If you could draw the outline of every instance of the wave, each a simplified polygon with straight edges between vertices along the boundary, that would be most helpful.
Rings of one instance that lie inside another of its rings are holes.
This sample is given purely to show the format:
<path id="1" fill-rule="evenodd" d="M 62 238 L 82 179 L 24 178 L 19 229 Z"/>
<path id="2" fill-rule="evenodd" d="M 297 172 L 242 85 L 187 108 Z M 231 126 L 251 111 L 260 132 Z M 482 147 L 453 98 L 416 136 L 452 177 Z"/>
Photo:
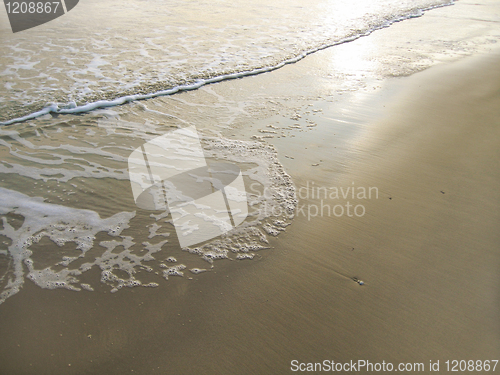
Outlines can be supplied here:
<path id="1" fill-rule="evenodd" d="M 0 123 L 0 125 L 8 125 L 34 119 L 41 116 L 49 114 L 77 114 L 89 112 L 98 109 L 122 105 L 130 102 L 149 99 L 162 96 L 167 96 L 186 91 L 195 90 L 205 85 L 255 75 L 266 73 L 279 69 L 286 65 L 295 63 L 316 52 L 345 43 L 351 42 L 361 37 L 367 36 L 377 30 L 388 27 L 393 24 L 405 20 L 422 16 L 425 11 L 441 7 L 453 5 L 454 0 L 445 3 L 441 3 L 419 9 L 412 9 L 401 15 L 394 16 L 384 20 L 380 23 L 372 26 L 366 30 L 358 30 L 354 34 L 313 47 L 298 53 L 293 57 L 285 59 L 277 63 L 252 69 L 233 72 L 222 73 L 211 77 L 195 79 L 191 82 L 160 90 L 148 93 L 140 93 L 118 96 L 113 99 L 92 101 L 82 105 L 77 105 L 75 101 L 71 101 L 65 104 L 61 104 L 53 103 L 40 110 L 29 113 L 23 116 L 13 118 Z M 137 92 L 143 91 L 136 88 Z"/>

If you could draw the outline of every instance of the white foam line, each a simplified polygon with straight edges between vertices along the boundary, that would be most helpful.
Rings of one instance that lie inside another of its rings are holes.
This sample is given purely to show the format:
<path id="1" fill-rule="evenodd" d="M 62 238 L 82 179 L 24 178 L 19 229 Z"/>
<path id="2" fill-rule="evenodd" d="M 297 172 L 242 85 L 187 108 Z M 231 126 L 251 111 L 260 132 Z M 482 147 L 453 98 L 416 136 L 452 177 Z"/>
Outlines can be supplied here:
<path id="1" fill-rule="evenodd" d="M 364 33 L 348 37 L 332 43 L 323 45 L 304 52 L 293 58 L 284 61 L 276 65 L 252 70 L 222 75 L 207 79 L 201 79 L 193 83 L 179 86 L 169 89 L 147 94 L 138 94 L 119 97 L 113 100 L 102 100 L 71 108 L 59 108 L 57 104 L 53 104 L 41 110 L 19 118 L 15 118 L 4 122 L 0 122 L 0 125 L 8 125 L 29 120 L 49 113 L 66 114 L 72 114 L 85 113 L 97 109 L 117 106 L 138 100 L 144 100 L 162 96 L 168 96 L 179 92 L 195 90 L 205 85 L 222 81 L 246 77 L 273 71 L 279 69 L 288 64 L 292 64 L 297 62 L 309 55 L 324 49 L 353 41 L 361 37 L 367 36 L 377 30 L 388 27 L 394 23 L 408 19 L 415 18 L 422 16 L 424 12 L 433 9 L 453 5 L 455 0 L 451 0 L 449 3 L 437 5 L 421 9 L 412 14 L 398 17 L 372 29 Z"/>
<path id="2" fill-rule="evenodd" d="M 41 110 L 27 115 L 22 117 L 13 119 L 5 122 L 1 122 L 0 125 L 8 125 L 13 123 L 26 121 L 49 113 L 56 112 L 57 112 L 58 108 L 57 104 L 53 104 L 48 107 L 46 107 Z"/>

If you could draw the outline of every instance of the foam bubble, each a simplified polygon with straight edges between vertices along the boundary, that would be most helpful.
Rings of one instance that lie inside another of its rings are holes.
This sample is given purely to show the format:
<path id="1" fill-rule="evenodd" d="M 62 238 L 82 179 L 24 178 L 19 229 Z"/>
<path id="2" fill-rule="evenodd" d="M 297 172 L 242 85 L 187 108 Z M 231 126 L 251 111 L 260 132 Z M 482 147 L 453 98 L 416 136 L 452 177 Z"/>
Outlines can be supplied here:
<path id="1" fill-rule="evenodd" d="M 184 274 L 185 273 L 181 271 L 187 267 L 185 265 L 182 264 L 168 268 L 167 269 L 163 271 L 163 277 L 168 280 L 169 276 L 181 276 L 181 278 Z"/>
<path id="2" fill-rule="evenodd" d="M 249 254 L 239 254 L 237 255 L 237 259 L 241 260 L 246 259 L 253 259 L 255 255 L 256 254 L 251 253 Z"/>
<path id="3" fill-rule="evenodd" d="M 194 274 L 199 274 L 205 272 L 207 272 L 207 269 L 192 268 L 191 270 L 190 268 L 190 272 L 192 272 Z"/>
<path id="4" fill-rule="evenodd" d="M 71 242 L 75 244 L 77 250 L 81 252 L 79 257 L 66 257 L 60 262 L 63 266 L 80 257 L 84 257 L 86 252 L 92 248 L 97 233 L 106 232 L 112 236 L 117 236 L 128 226 L 129 220 L 135 216 L 135 212 L 121 212 L 103 220 L 95 211 L 77 209 L 46 203 L 39 197 L 30 197 L 19 192 L 0 187 L 0 214 L 2 218 L 3 226 L 0 233 L 12 241 L 8 249 L 9 255 L 12 259 L 12 272 L 9 276 L 8 283 L 0 294 L 0 303 L 10 296 L 18 292 L 24 282 L 25 271 L 23 265 L 28 269 L 27 277 L 40 287 L 49 289 L 62 288 L 73 290 L 81 289 L 74 286 L 78 281 L 76 276 L 81 275 L 82 270 L 76 269 L 66 269 L 56 272 L 49 268 L 37 269 L 32 257 L 31 246 L 39 242 L 42 238 L 47 237 L 59 247 Z M 7 219 L 8 214 L 20 215 L 25 219 L 19 229 L 11 225 Z"/>

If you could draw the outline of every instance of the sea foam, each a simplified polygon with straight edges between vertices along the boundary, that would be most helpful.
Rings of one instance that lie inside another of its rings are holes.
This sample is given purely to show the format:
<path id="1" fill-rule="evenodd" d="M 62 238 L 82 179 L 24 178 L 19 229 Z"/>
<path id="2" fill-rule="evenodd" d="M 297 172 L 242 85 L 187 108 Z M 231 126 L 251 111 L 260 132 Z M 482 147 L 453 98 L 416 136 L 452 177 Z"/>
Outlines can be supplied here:
<path id="1" fill-rule="evenodd" d="M 274 236 L 283 231 L 292 221 L 297 203 L 294 184 L 278 160 L 276 149 L 263 143 L 227 139 L 220 137 L 201 137 L 203 150 L 207 160 L 225 160 L 240 166 L 245 183 L 250 214 L 241 224 L 224 235 L 194 247 L 181 248 L 175 245 L 175 231 L 168 211 L 147 212 L 138 208 L 134 211 L 118 211 L 126 200 L 134 201 L 131 192 L 115 203 L 98 196 L 100 204 L 106 204 L 116 213 L 104 218 L 94 210 L 70 207 L 71 203 L 90 198 L 78 187 L 87 180 L 80 167 L 81 160 L 75 164 L 78 174 L 66 165 L 65 172 L 54 175 L 45 172 L 44 164 L 52 162 L 47 158 L 32 158 L 30 167 L 10 162 L 9 174 L 24 170 L 33 182 L 43 177 L 45 184 L 54 180 L 61 185 L 57 191 L 73 188 L 67 205 L 48 202 L 48 198 L 28 195 L 12 189 L 0 188 L 0 211 L 1 223 L 0 234 L 5 240 L 0 251 L 0 265 L 4 264 L 0 278 L 0 303 L 20 291 L 26 279 L 45 289 L 62 288 L 75 291 L 94 291 L 99 282 L 108 285 L 112 293 L 126 287 L 157 287 L 174 276 L 183 277 L 187 268 L 193 276 L 211 270 L 216 260 L 225 259 L 243 260 L 252 259 L 257 251 L 270 248 L 268 235 Z M 8 133 L 29 150 L 44 150 L 57 156 L 60 151 L 57 147 L 37 146 L 14 132 Z M 97 148 L 93 154 L 118 164 L 122 159 L 113 152 Z M 65 164 L 77 156 L 85 153 L 82 147 L 67 146 Z M 122 184 L 118 167 L 101 187 L 111 184 Z M 11 154 L 21 159 L 34 153 L 11 148 Z M 92 269 L 100 270 L 100 279 L 92 280 L 85 274 Z M 208 263 L 209 268 L 199 267 L 200 259 Z M 105 169 L 95 163 L 96 170 Z M 45 190 L 49 197 L 51 190 Z"/>
<path id="2" fill-rule="evenodd" d="M 407 1 L 387 0 L 352 2 L 341 0 L 330 0 L 314 3 L 308 2 L 298 6 L 283 3 L 279 9 L 269 4 L 263 4 L 256 15 L 253 3 L 241 1 L 233 3 L 229 15 L 227 7 L 215 4 L 209 11 L 229 17 L 223 22 L 207 13 L 201 25 L 195 3 L 169 2 L 169 12 L 165 15 L 155 2 L 139 2 L 135 13 L 129 12 L 128 16 L 148 18 L 148 29 L 125 28 L 121 23 L 114 24 L 112 18 L 99 23 L 89 30 L 82 26 L 91 22 L 90 18 L 75 24 L 80 27 L 58 30 L 58 38 L 40 33 L 27 40 L 15 35 L 0 42 L 4 57 L 0 63 L 0 75 L 8 78 L 1 96 L 10 100 L 0 100 L 3 115 L 1 125 L 6 125 L 35 118 L 50 113 L 75 114 L 199 88 L 207 84 L 268 72 L 296 62 L 317 51 L 354 40 L 397 22 L 422 15 L 425 10 L 452 4 L 452 0 L 431 0 Z M 95 14 L 107 14 L 109 4 L 94 2 Z M 74 17 L 83 16 L 76 12 Z M 101 7 L 107 11 L 98 12 Z"/>

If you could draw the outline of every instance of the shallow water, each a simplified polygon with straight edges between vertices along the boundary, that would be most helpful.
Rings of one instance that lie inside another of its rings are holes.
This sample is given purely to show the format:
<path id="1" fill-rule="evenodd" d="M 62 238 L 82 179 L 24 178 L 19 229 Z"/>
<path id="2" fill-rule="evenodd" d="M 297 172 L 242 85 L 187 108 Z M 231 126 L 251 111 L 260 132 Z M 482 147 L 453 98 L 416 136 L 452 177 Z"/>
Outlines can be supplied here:
<path id="1" fill-rule="evenodd" d="M 126 107 L 96 110 L 76 116 L 47 113 L 27 122 L 15 123 L 0 127 L 2 203 L 1 302 L 20 291 L 26 279 L 41 287 L 94 290 L 93 283 L 101 281 L 115 291 L 125 286 L 158 286 L 157 277 L 182 276 L 189 270 L 211 269 L 214 259 L 252 259 L 255 251 L 269 247 L 267 236 L 275 236 L 286 229 L 293 215 L 296 200 L 293 183 L 278 159 L 274 147 L 265 143 L 267 139 L 293 137 L 293 132 L 312 131 L 316 124 L 310 119 L 302 123 L 298 113 L 289 113 L 291 121 L 285 128 L 265 127 L 249 131 L 242 141 L 228 139 L 232 128 L 241 127 L 242 116 L 255 119 L 286 110 L 282 103 L 270 100 L 258 105 L 258 98 L 247 107 L 246 100 L 233 100 L 206 87 L 196 97 L 176 96 L 166 101 L 160 98 L 152 102 L 135 102 Z M 82 105 L 100 99 L 113 99 L 128 94 L 138 95 L 172 88 L 187 83 L 231 73 L 239 74 L 263 67 L 271 68 L 316 49 L 365 34 L 394 21 L 419 15 L 421 9 L 448 3 L 441 1 L 398 2 L 387 0 L 354 6 L 345 1 L 331 0 L 310 4 L 299 1 L 276 4 L 242 2 L 228 6 L 224 2 L 169 3 L 168 7 L 152 1 L 102 2 L 85 2 L 63 17 L 33 29 L 11 35 L 6 23 L 2 24 L 1 91 L 1 112 L 3 120 L 11 120 L 44 107 L 49 102 L 56 108 L 79 112 L 87 110 Z M 242 170 L 251 209 L 244 225 L 230 232 L 230 236 L 181 251 L 169 213 L 140 211 L 131 195 L 127 161 L 132 151 L 155 138 L 190 124 L 198 127 L 206 157 L 235 163 Z M 363 86 L 361 77 L 352 78 L 344 71 L 336 81 L 335 92 L 355 90 Z M 101 280 L 81 281 L 82 275 L 95 267 L 100 270 Z M 138 22 L 146 22 L 143 27 L 131 27 Z M 199 267 L 199 257 L 209 262 Z M 88 109 L 99 107 L 95 102 Z"/>
<path id="2" fill-rule="evenodd" d="M 27 278 L 43 288 L 64 288 L 72 290 L 94 290 L 91 285 L 79 281 L 80 276 L 95 266 L 101 270 L 101 282 L 109 284 L 113 292 L 125 286 L 131 287 L 138 286 L 155 287 L 159 285 L 146 275 L 147 281 L 142 281 L 138 273 L 154 274 L 167 279 L 169 275 L 184 276 L 181 270 L 188 268 L 193 273 L 199 273 L 190 263 L 198 264 L 195 258 L 202 257 L 207 263 L 205 268 L 211 268 L 214 259 L 253 259 L 254 252 L 268 247 L 267 235 L 275 235 L 284 230 L 293 214 L 296 201 L 293 183 L 280 164 L 272 147 L 259 142 L 230 140 L 219 137 L 202 137 L 205 156 L 209 159 L 229 161 L 240 167 L 246 186 L 255 186 L 248 193 L 249 212 L 246 221 L 230 232 L 228 237 L 206 242 L 199 247 L 189 246 L 184 251 L 193 254 L 191 258 L 182 255 L 169 211 L 141 209 L 134 204 L 127 166 L 127 158 L 136 147 L 171 129 L 166 126 L 151 126 L 123 121 L 115 117 L 99 119 L 96 124 L 91 118 L 72 125 L 64 121 L 17 132 L 12 128 L 1 129 L 4 148 L 2 167 L 1 210 L 3 224 L 0 230 L 7 251 L 3 250 L 2 287 L 1 302 L 18 292 Z M 199 207 L 199 215 L 206 215 L 208 208 Z M 177 264 L 178 257 L 184 258 L 185 262 Z"/>
<path id="3" fill-rule="evenodd" d="M 0 120 L 5 122 L 29 114 L 53 104 L 63 109 L 101 100 L 108 100 L 129 95 L 145 95 L 205 79 L 274 66 L 319 48 L 352 39 L 399 20 L 420 15 L 422 9 L 452 3 L 448 0 L 395 1 L 387 0 L 350 2 L 343 0 L 334 0 L 307 2 L 302 0 L 274 2 L 252 1 L 240 1 L 228 3 L 221 1 L 172 2 L 142 1 L 88 1 L 79 3 L 72 12 L 44 25 L 15 34 L 11 33 L 6 19 L 1 23 L 0 46 L 3 52 L 0 61 Z"/>

